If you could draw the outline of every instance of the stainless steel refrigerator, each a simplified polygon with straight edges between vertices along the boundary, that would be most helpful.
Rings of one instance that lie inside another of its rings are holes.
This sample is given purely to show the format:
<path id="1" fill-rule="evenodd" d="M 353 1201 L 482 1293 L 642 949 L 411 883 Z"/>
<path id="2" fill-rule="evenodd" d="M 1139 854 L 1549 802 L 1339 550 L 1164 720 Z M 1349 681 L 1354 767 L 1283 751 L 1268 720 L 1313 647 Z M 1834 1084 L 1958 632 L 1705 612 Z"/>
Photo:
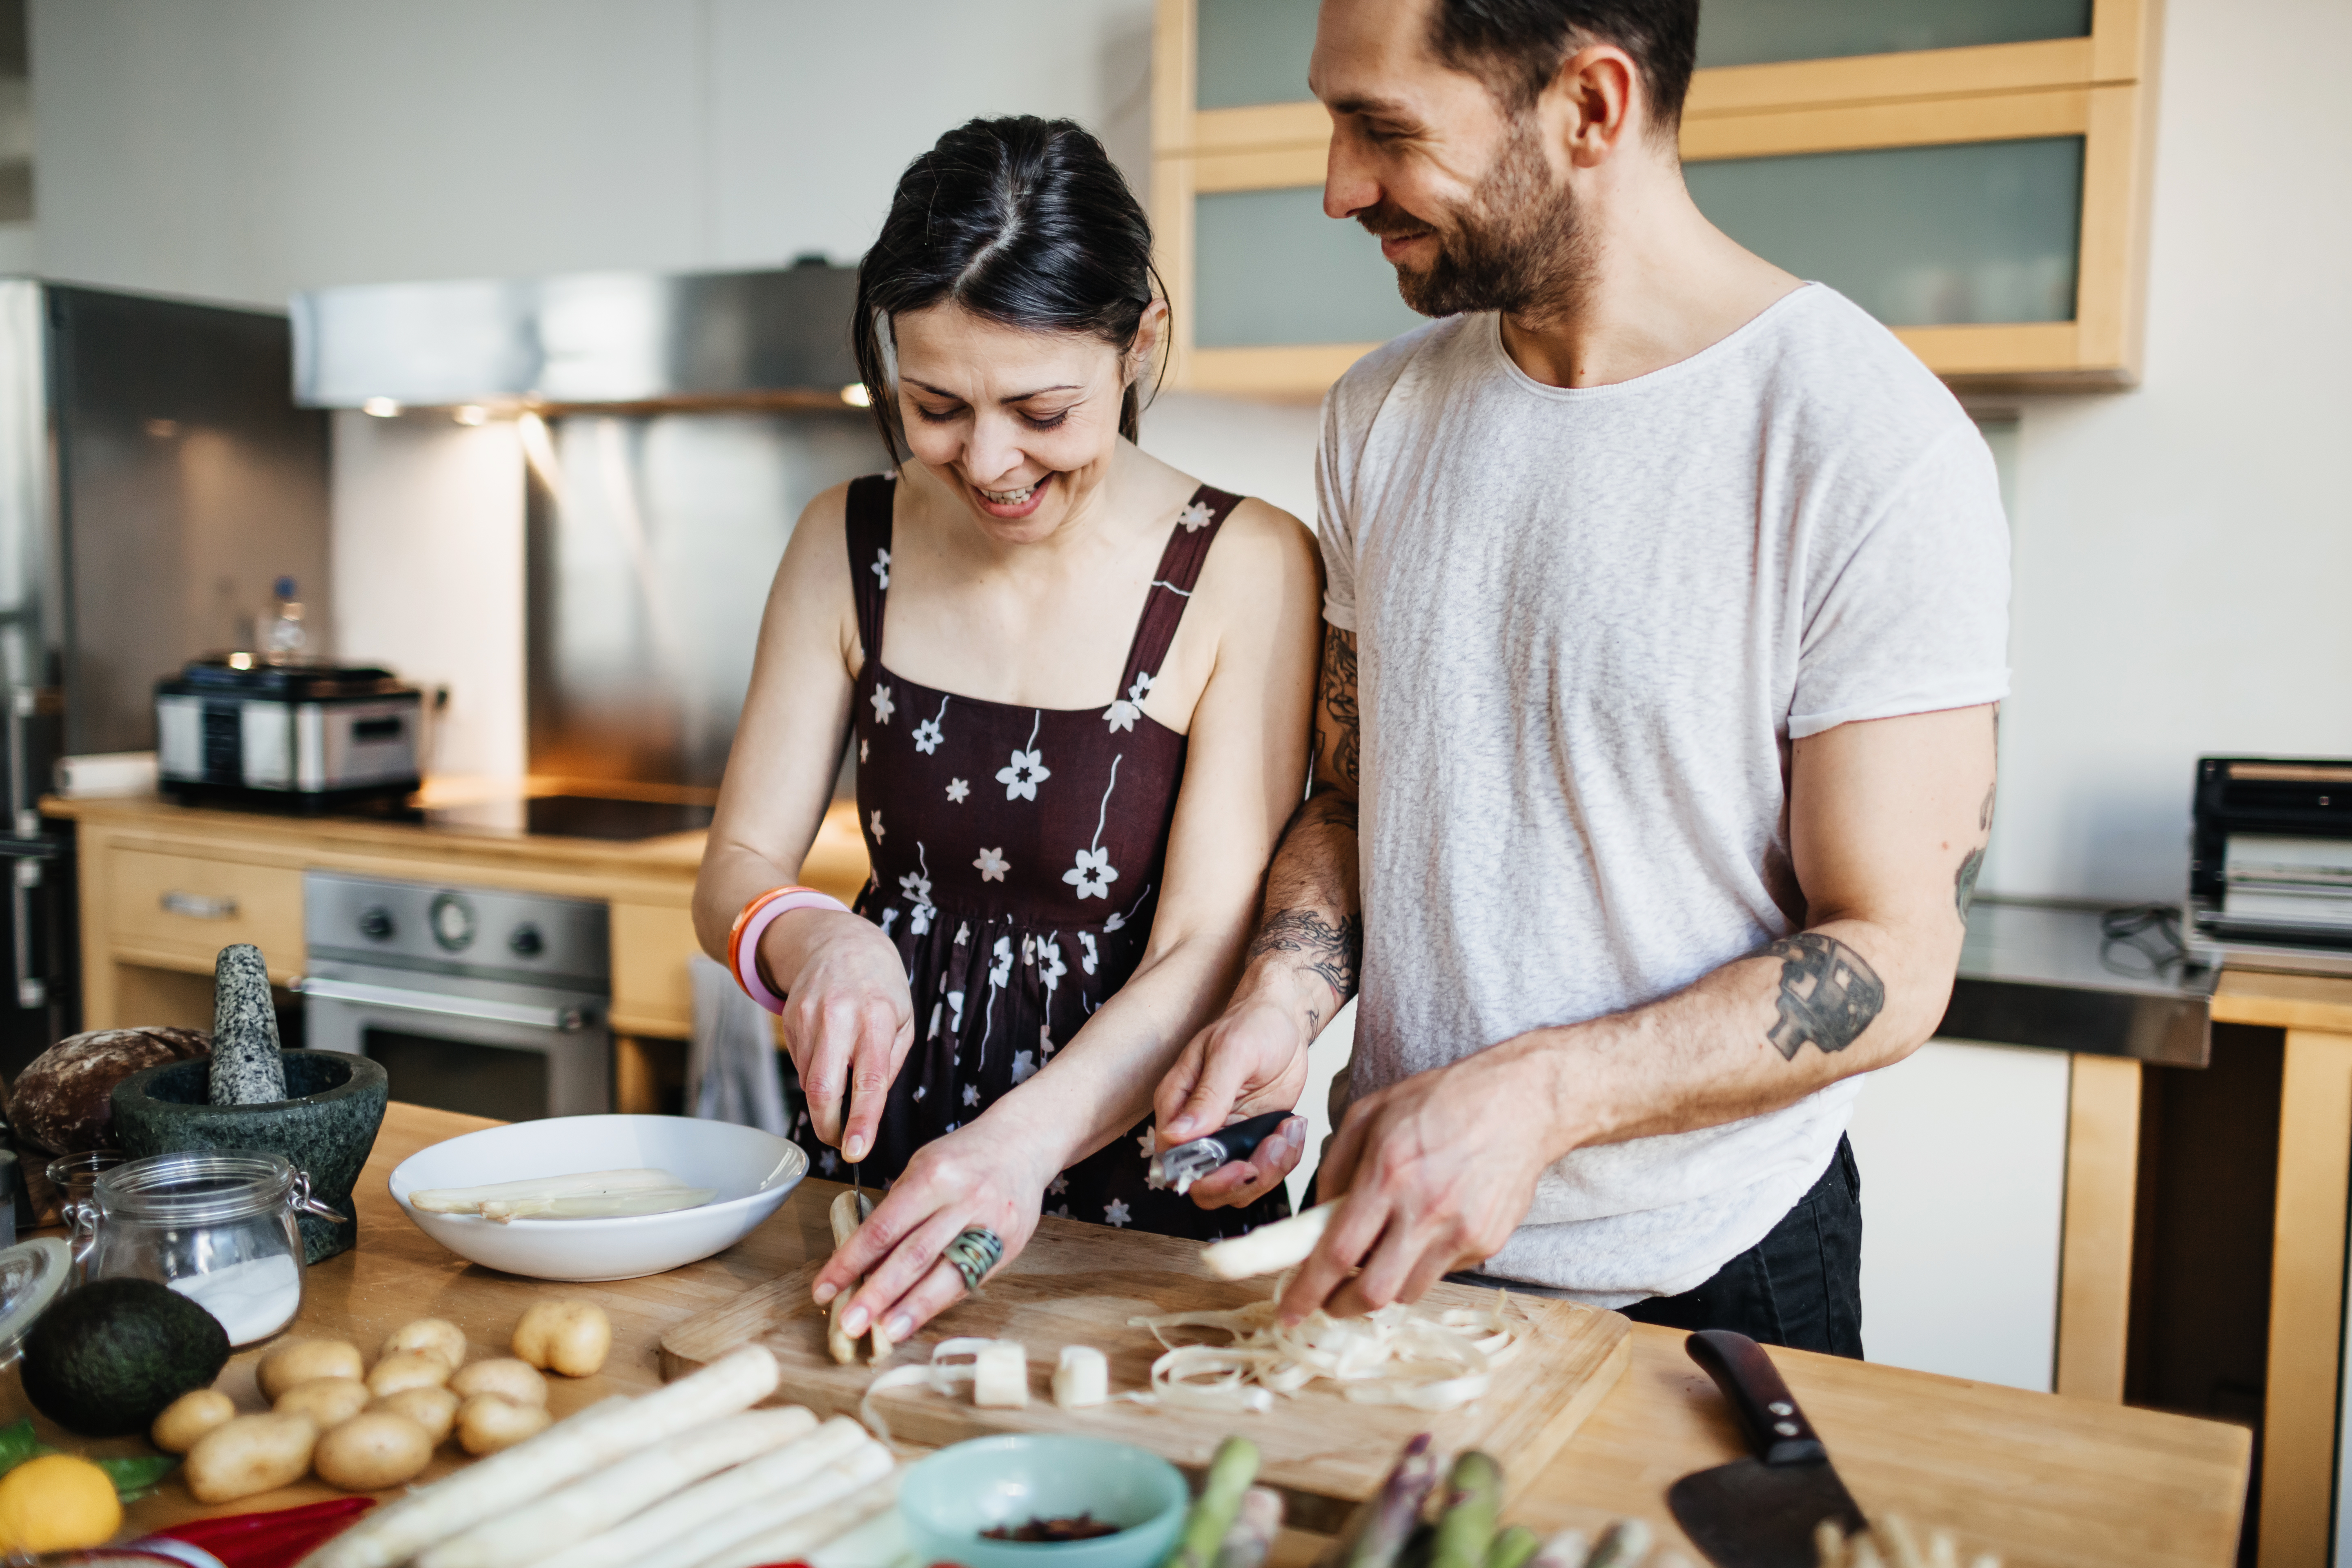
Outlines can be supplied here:
<path id="1" fill-rule="evenodd" d="M 289 323 L 279 314 L 16 279 L 0 280 L 0 683 L 5 683 L 5 819 L 0 855 L 10 873 L 0 918 L 0 1073 L 12 1074 L 79 1023 L 70 833 L 37 811 L 58 756 L 152 750 L 154 682 L 200 654 L 247 646 L 278 577 L 295 578 L 316 648 L 330 644 L 328 416 L 294 405 Z"/>

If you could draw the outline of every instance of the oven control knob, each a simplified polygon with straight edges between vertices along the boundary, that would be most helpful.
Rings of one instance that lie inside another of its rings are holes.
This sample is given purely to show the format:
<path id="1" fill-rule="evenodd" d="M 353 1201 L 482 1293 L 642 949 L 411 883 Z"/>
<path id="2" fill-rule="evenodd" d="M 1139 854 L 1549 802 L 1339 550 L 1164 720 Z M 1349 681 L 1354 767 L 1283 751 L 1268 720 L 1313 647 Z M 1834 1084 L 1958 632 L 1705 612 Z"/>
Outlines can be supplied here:
<path id="1" fill-rule="evenodd" d="M 475 936 L 476 918 L 470 902 L 459 894 L 445 890 L 435 897 L 429 910 L 428 920 L 435 939 L 443 949 L 451 952 L 462 951 L 470 944 Z"/>
<path id="2" fill-rule="evenodd" d="M 525 923 L 514 929 L 509 939 L 509 948 L 518 957 L 533 958 L 544 952 L 545 942 L 536 924 Z"/>
<path id="3" fill-rule="evenodd" d="M 382 906 L 369 906 L 359 914 L 357 924 L 360 933 L 372 940 L 381 941 L 389 939 L 394 933 L 394 924 L 390 911 Z"/>

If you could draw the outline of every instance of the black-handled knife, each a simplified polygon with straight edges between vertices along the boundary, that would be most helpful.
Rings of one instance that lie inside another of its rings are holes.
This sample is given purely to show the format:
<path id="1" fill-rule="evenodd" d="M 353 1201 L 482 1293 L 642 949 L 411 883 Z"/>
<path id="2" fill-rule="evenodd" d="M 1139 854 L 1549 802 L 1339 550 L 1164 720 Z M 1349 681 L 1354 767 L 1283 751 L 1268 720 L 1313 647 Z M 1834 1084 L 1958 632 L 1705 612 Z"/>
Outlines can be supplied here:
<path id="1" fill-rule="evenodd" d="M 1731 1405 L 1755 1456 L 1685 1477 L 1667 1489 L 1669 1508 L 1691 1542 L 1718 1568 L 1814 1568 L 1816 1530 L 1826 1519 L 1850 1537 L 1867 1529 L 1865 1519 L 1832 1466 L 1825 1448 L 1763 1348 L 1744 1334 L 1711 1329 L 1695 1333 L 1686 1340 L 1687 1353 L 1708 1373 Z"/>

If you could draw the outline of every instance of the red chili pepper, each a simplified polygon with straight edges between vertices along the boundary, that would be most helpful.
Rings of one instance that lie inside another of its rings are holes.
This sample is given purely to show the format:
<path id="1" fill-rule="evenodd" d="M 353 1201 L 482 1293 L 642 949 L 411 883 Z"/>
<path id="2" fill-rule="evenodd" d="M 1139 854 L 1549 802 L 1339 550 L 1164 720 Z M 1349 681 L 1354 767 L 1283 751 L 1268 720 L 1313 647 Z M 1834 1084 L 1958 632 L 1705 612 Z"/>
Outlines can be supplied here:
<path id="1" fill-rule="evenodd" d="M 197 1548 L 217 1559 L 226 1568 L 290 1568 L 319 1544 L 346 1529 L 375 1504 L 373 1499 L 359 1497 L 332 1500 L 289 1509 L 188 1521 L 155 1532 L 145 1540 L 170 1540 Z"/>

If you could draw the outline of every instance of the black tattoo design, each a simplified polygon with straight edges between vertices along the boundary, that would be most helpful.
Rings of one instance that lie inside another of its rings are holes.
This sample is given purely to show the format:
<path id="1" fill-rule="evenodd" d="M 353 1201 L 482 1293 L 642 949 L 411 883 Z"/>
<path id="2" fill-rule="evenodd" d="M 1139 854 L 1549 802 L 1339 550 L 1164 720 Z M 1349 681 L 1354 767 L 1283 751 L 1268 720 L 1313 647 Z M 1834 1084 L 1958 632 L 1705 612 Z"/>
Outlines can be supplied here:
<path id="1" fill-rule="evenodd" d="M 1327 625 L 1321 675 L 1320 705 L 1318 725 L 1318 749 L 1327 738 L 1330 742 L 1334 771 L 1351 793 L 1360 787 L 1360 718 L 1358 701 L 1358 658 L 1355 635 Z M 1327 737 L 1322 731 L 1326 716 L 1337 732 Z"/>
<path id="2" fill-rule="evenodd" d="M 1980 805 L 1979 817 L 1979 831 L 1989 831 L 1993 818 L 1997 785 L 1989 786 L 1987 794 Z"/>
<path id="3" fill-rule="evenodd" d="M 1962 924 L 1966 925 L 1986 848 L 1980 846 L 1970 850 L 1958 868 L 1955 879 L 1955 900 L 1958 913 Z"/>
<path id="4" fill-rule="evenodd" d="M 1361 961 L 1362 926 L 1360 916 L 1346 916 L 1335 925 L 1315 910 L 1292 909 L 1271 913 L 1247 952 L 1251 960 L 1274 952 L 1307 954 L 1307 969 L 1329 984 L 1342 1004 L 1356 994 Z"/>
<path id="5" fill-rule="evenodd" d="M 1777 1020 L 1768 1034 L 1768 1041 L 1790 1060 L 1809 1042 L 1825 1054 L 1840 1051 L 1853 1042 L 1878 1016 L 1885 1003 L 1885 985 L 1865 961 L 1850 947 L 1822 932 L 1805 931 L 1772 942 L 1759 954 L 1782 960 Z"/>

